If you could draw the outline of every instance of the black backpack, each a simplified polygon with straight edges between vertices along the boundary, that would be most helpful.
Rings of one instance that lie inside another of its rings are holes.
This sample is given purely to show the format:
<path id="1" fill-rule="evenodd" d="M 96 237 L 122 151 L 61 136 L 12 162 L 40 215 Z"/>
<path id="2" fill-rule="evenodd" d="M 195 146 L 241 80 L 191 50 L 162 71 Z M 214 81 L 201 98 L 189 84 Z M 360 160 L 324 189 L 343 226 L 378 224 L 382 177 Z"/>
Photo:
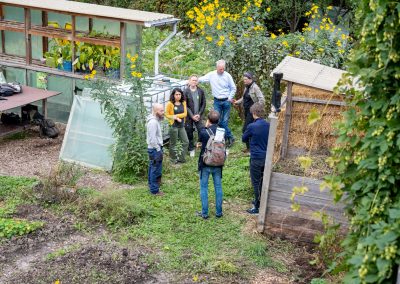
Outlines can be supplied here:
<path id="1" fill-rule="evenodd" d="M 54 138 L 58 137 L 59 133 L 59 129 L 56 126 L 53 120 L 49 119 L 42 119 L 39 125 L 40 127 L 40 136 L 43 137 Z"/>
<path id="2" fill-rule="evenodd" d="M 20 93 L 22 92 L 22 88 L 20 84 L 15 82 L 16 83 L 12 82 L 13 83 L 8 83 L 0 84 L 0 96 L 6 97 L 11 96 L 15 94 Z"/>
<path id="3" fill-rule="evenodd" d="M 21 119 L 19 115 L 12 112 L 10 113 L 2 113 L 1 116 L 1 122 L 5 125 L 19 125 L 21 123 Z"/>
<path id="4" fill-rule="evenodd" d="M 58 128 L 56 126 L 53 120 L 44 118 L 45 117 L 38 112 L 36 112 L 33 117 L 33 123 L 40 126 L 40 137 L 57 138 L 60 132 Z"/>

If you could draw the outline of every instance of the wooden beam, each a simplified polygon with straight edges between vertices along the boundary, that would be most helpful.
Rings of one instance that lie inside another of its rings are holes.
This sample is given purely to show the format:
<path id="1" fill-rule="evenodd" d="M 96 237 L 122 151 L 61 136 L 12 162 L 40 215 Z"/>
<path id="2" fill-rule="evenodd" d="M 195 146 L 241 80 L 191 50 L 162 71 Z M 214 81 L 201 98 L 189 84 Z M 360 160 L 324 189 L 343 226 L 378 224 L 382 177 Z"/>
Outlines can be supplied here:
<path id="1" fill-rule="evenodd" d="M 76 18 L 73 14 L 73 16 L 71 16 L 71 24 L 72 28 L 71 33 L 72 33 L 71 48 L 72 54 L 71 61 L 71 65 L 75 60 L 76 54 L 75 45 L 76 27 Z M 72 73 L 75 73 L 74 67 L 72 64 Z"/>
<path id="2" fill-rule="evenodd" d="M 89 28 L 88 26 L 89 30 L 89 33 L 92 32 L 93 28 L 93 19 L 91 18 L 89 18 L 89 24 L 88 22 Z"/>
<path id="3" fill-rule="evenodd" d="M 121 80 L 124 76 L 125 71 L 126 51 L 126 25 L 124 22 L 120 22 L 120 52 L 121 56 L 120 69 L 120 78 Z"/>
<path id="4" fill-rule="evenodd" d="M 270 181 L 272 170 L 272 164 L 276 135 L 277 126 L 278 122 L 278 118 L 275 114 L 271 113 L 269 117 L 270 121 L 270 127 L 268 137 L 268 141 L 266 157 L 263 178 L 262 188 L 260 200 L 260 205 L 258 218 L 257 227 L 258 232 L 263 232 L 265 227 L 265 218 L 267 211 L 268 197 Z"/>
<path id="5" fill-rule="evenodd" d="M 292 97 L 292 101 L 295 102 L 301 102 L 310 103 L 321 104 L 326 105 L 326 104 L 330 105 L 345 106 L 346 106 L 346 103 L 341 101 L 332 101 L 324 100 L 309 98 L 296 97 Z"/>
<path id="6" fill-rule="evenodd" d="M 1 30 L 1 49 L 2 53 L 5 53 L 5 34 L 4 30 Z M 0 19 L 2 22 L 4 18 L 4 14 L 3 5 L 0 4 Z"/>
<path id="7" fill-rule="evenodd" d="M 44 58 L 44 54 L 48 51 L 48 37 L 42 37 L 42 55 Z M 43 27 L 47 27 L 48 25 L 48 13 L 44 11 L 41 12 L 42 20 L 42 25 Z"/>
<path id="8" fill-rule="evenodd" d="M 285 158 L 287 154 L 288 142 L 289 136 L 290 124 L 292 112 L 292 90 L 293 84 L 292 82 L 288 82 L 287 91 L 287 99 L 285 115 L 285 119 L 283 133 L 281 149 L 281 158 Z"/>
<path id="9" fill-rule="evenodd" d="M 32 55 L 31 36 L 29 32 L 29 31 L 31 27 L 31 13 L 30 9 L 26 8 L 24 8 L 25 26 L 25 36 L 26 54 L 25 53 L 26 60 L 26 64 L 29 65 L 32 63 Z"/>

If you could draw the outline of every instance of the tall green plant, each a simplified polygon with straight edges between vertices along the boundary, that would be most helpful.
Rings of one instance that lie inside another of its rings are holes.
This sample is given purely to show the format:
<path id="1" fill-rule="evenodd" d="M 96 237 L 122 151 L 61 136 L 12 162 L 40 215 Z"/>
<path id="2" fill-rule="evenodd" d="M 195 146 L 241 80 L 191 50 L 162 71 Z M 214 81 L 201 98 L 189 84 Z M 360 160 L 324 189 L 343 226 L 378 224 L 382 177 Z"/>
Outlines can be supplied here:
<path id="1" fill-rule="evenodd" d="M 146 111 L 144 103 L 145 91 L 149 86 L 150 82 L 141 79 L 142 75 L 140 72 L 134 70 L 139 63 L 137 63 L 137 55 L 131 57 L 128 53 L 128 58 L 132 65 L 128 66 L 124 84 L 103 78 L 92 82 L 92 94 L 93 98 L 100 102 L 103 111 L 106 119 L 113 130 L 116 141 L 111 150 L 113 155 L 113 175 L 115 179 L 122 182 L 131 183 L 146 172 L 148 162 L 145 129 Z"/>
<path id="2" fill-rule="evenodd" d="M 345 250 L 344 255 L 348 265 L 345 283 L 394 283 L 400 259 L 400 93 L 400 5 L 398 1 L 375 1 L 361 0 L 358 11 L 358 20 L 361 25 L 359 45 L 354 49 L 349 66 L 349 76 L 342 81 L 350 109 L 346 111 L 344 120 L 338 124 L 339 146 L 334 149 L 330 160 L 335 167 L 337 173 L 326 178 L 326 184 L 334 194 L 337 200 L 343 199 L 347 207 L 347 213 L 350 219 L 350 228 L 343 245 Z"/>

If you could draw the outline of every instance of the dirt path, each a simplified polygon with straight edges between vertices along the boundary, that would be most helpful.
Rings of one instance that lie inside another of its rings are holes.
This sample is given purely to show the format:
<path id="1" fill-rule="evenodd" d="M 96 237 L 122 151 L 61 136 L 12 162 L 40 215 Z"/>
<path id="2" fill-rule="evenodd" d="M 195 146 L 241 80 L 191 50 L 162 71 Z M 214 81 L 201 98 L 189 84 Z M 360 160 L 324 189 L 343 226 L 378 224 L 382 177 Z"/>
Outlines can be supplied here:
<path id="1" fill-rule="evenodd" d="M 0 283 L 52 283 L 59 278 L 64 283 L 159 283 L 159 280 L 166 279 L 165 275 L 150 276 L 149 267 L 144 260 L 146 253 L 141 247 L 129 248 L 122 248 L 110 238 L 104 230 L 100 229 L 89 233 L 81 232 L 75 229 L 73 216 L 56 216 L 50 212 L 37 206 L 25 205 L 19 208 L 14 217 L 45 222 L 45 226 L 33 234 L 8 240 L 0 244 Z"/>

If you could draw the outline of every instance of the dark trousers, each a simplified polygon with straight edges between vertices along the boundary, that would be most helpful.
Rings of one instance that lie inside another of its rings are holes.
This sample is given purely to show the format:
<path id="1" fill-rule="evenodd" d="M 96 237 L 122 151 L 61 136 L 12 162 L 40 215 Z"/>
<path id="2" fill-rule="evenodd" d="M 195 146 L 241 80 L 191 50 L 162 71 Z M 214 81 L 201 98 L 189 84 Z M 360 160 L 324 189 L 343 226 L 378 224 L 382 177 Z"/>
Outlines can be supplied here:
<path id="1" fill-rule="evenodd" d="M 263 178 L 264 167 L 265 163 L 265 159 L 252 159 L 251 157 L 250 162 L 250 172 L 251 180 L 254 192 L 254 202 L 253 200 L 254 207 L 258 209 L 260 205 L 260 197 L 262 188 Z"/>
<path id="2" fill-rule="evenodd" d="M 188 151 L 190 151 L 194 150 L 195 146 L 194 143 L 194 131 L 196 127 L 197 133 L 198 133 L 203 126 L 204 128 L 202 121 L 200 120 L 196 122 L 190 119 L 191 120 L 188 120 L 185 126 L 185 128 L 189 142 L 188 149 Z"/>
<path id="3" fill-rule="evenodd" d="M 151 193 L 154 194 L 158 192 L 160 187 L 162 174 L 162 166 L 163 154 L 162 150 L 158 151 L 155 150 L 157 149 L 148 149 L 149 161 L 148 178 L 148 182 L 149 188 Z"/>
<path id="4" fill-rule="evenodd" d="M 245 118 L 242 130 L 242 134 L 243 133 L 246 131 L 247 127 L 250 123 L 254 122 L 254 120 L 252 114 L 250 112 L 250 108 L 245 108 L 244 111 L 244 116 Z M 246 148 L 249 149 L 249 142 L 246 142 Z"/>

